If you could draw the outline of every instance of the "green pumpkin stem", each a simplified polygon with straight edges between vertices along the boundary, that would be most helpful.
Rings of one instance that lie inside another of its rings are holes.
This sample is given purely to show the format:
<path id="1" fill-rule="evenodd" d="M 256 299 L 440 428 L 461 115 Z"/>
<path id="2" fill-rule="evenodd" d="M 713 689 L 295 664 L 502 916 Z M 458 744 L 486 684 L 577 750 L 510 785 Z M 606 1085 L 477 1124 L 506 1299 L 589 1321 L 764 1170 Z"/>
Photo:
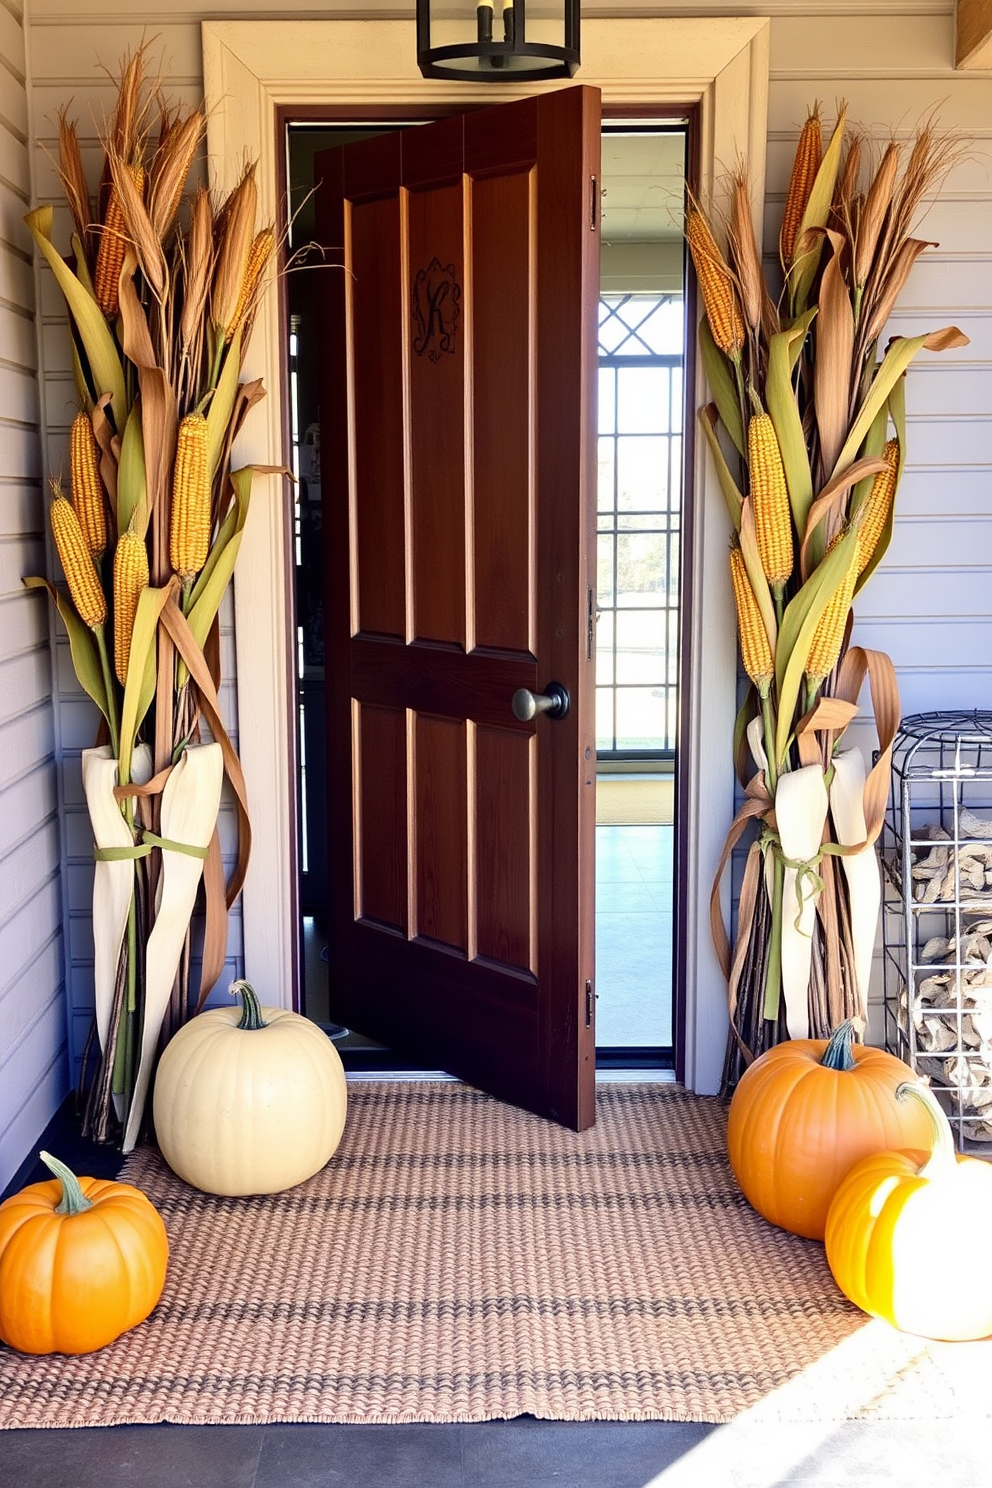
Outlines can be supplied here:
<path id="1" fill-rule="evenodd" d="M 945 1113 L 928 1086 L 918 1081 L 902 1081 L 896 1090 L 896 1100 L 903 1101 L 912 1097 L 926 1108 L 931 1124 L 933 1140 L 931 1154 L 924 1165 L 918 1170 L 919 1177 L 934 1178 L 942 1172 L 956 1168 L 956 1155 L 953 1135 Z"/>
<path id="2" fill-rule="evenodd" d="M 61 1183 L 62 1187 L 61 1199 L 54 1212 L 60 1215 L 73 1215 L 81 1213 L 93 1207 L 91 1201 L 85 1197 L 78 1178 L 66 1165 L 45 1151 L 40 1151 L 41 1160 Z"/>
<path id="3" fill-rule="evenodd" d="M 844 1021 L 836 1028 L 831 1036 L 820 1062 L 821 1066 L 843 1072 L 853 1069 L 856 1063 L 853 1052 L 854 1032 L 854 1021 L 849 1019 Z"/>
<path id="4" fill-rule="evenodd" d="M 267 1026 L 262 1016 L 261 1007 L 257 996 L 252 986 L 242 978 L 232 983 L 228 989 L 232 996 L 242 995 L 243 1007 L 242 1015 L 237 1028 L 252 1031 L 261 1029 Z"/>

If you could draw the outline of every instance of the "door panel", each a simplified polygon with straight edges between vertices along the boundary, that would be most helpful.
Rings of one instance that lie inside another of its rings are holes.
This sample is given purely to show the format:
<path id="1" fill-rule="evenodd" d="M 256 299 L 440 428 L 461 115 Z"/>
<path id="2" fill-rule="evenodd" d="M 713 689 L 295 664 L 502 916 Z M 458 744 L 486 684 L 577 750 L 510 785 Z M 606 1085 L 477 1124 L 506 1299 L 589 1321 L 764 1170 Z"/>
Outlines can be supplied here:
<path id="1" fill-rule="evenodd" d="M 580 1129 L 594 1120 L 593 938 L 594 684 L 588 598 L 593 576 L 595 334 L 599 252 L 594 179 L 599 177 L 599 96 L 593 89 L 570 88 L 329 151 L 318 157 L 318 229 L 336 268 L 325 272 L 322 434 L 327 588 L 330 1006 L 333 1018 L 520 1104 Z M 567 687 L 572 702 L 565 718 L 519 722 L 509 706 L 517 688 L 543 692 L 553 679 Z"/>
<path id="2" fill-rule="evenodd" d="M 533 803 L 536 784 L 535 738 L 509 729 L 480 726 L 475 728 L 475 858 L 477 954 L 494 962 L 536 975 L 536 921 L 533 895 L 536 858 Z"/>
<path id="3" fill-rule="evenodd" d="M 357 204 L 352 210 L 350 226 L 355 259 L 369 265 L 369 274 L 354 285 L 352 299 L 354 400 L 354 475 L 359 629 L 374 633 L 405 636 L 405 467 L 402 441 L 380 437 L 383 429 L 402 429 L 403 417 L 402 315 L 400 287 L 402 275 L 399 201 L 395 197 Z"/>
<path id="4" fill-rule="evenodd" d="M 405 709 L 356 704 L 356 740 L 355 745 L 358 819 L 356 826 L 356 842 L 362 846 L 355 907 L 355 918 L 370 919 L 406 935 L 408 927 L 407 852 L 407 721 Z"/>
<path id="5" fill-rule="evenodd" d="M 536 171 L 471 181 L 473 222 L 472 271 L 473 336 L 486 355 L 473 358 L 473 426 L 472 459 L 475 568 L 475 645 L 529 652 L 534 650 L 534 605 L 535 479 L 533 439 L 507 440 L 506 430 L 532 426 L 534 413 L 529 362 L 533 342 L 534 294 L 532 255 L 535 231 Z M 505 283 L 515 286 L 512 296 L 505 294 Z"/>

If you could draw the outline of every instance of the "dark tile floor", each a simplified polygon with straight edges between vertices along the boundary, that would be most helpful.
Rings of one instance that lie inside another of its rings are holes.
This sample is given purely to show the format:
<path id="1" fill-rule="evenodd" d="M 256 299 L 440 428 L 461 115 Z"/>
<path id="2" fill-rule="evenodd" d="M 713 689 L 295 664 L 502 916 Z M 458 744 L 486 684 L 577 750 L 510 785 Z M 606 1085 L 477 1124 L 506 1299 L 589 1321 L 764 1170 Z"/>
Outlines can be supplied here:
<path id="1" fill-rule="evenodd" d="M 691 1488 L 853 1488 L 857 1485 L 898 1485 L 903 1488 L 988 1488 L 992 1483 L 992 1448 L 987 1421 L 963 1429 L 951 1423 L 847 1423 L 841 1426 L 712 1426 L 694 1423 L 552 1423 L 525 1419 L 468 1425 L 199 1427 L 142 1426 L 65 1431 L 15 1431 L 0 1433 L 0 1482 L 7 1488 L 116 1488 L 139 1483 L 142 1488 Z"/>

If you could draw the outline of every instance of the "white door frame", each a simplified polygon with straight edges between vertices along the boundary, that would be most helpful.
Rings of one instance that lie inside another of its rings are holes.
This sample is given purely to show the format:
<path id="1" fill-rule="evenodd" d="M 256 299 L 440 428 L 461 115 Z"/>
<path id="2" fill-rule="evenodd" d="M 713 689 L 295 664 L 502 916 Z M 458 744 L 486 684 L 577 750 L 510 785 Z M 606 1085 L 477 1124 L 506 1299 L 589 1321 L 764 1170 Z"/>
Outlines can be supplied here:
<path id="1" fill-rule="evenodd" d="M 437 106 L 508 101 L 558 84 L 486 85 L 424 79 L 417 70 L 414 21 L 267 20 L 201 22 L 211 184 L 223 192 L 235 185 L 246 157 L 256 159 L 261 219 L 277 219 L 277 109 L 289 106 Z M 272 1004 L 292 1005 L 296 840 L 291 777 L 295 756 L 291 719 L 292 645 L 286 623 L 285 481 L 259 475 L 235 578 L 235 626 L 240 753 L 249 795 L 255 845 L 243 893 L 244 971 Z M 684 963 L 687 983 L 686 1084 L 699 1093 L 714 1093 L 719 1086 L 727 1028 L 726 989 L 709 937 L 709 888 L 733 811 L 734 778 L 730 762 L 736 680 L 735 625 L 726 568 L 727 534 L 724 503 L 701 447 L 691 480 L 695 527 L 689 669 L 694 706 L 688 737 L 680 740 L 680 768 L 688 772 L 689 819 L 685 826 L 688 915 Z M 726 200 L 726 174 L 740 155 L 748 160 L 760 240 L 767 128 L 769 21 L 761 17 L 589 19 L 582 24 L 582 65 L 576 81 L 602 88 L 604 106 L 700 105 L 700 194 L 703 205 L 719 210 Z M 258 315 L 247 361 L 247 374 L 263 377 L 269 396 L 251 417 L 238 445 L 238 463 L 278 464 L 284 462 L 278 297 L 269 294 Z M 697 357 L 697 391 L 705 385 Z"/>

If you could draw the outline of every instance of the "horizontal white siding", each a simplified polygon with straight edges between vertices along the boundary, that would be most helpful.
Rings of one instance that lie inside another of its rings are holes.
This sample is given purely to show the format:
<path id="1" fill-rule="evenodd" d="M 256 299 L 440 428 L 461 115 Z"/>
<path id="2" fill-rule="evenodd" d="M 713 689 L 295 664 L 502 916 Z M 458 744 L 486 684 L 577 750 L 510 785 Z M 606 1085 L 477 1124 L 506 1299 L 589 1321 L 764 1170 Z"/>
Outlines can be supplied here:
<path id="1" fill-rule="evenodd" d="M 59 823 L 48 614 L 44 597 L 23 590 L 22 575 L 44 571 L 45 555 L 34 273 L 29 239 L 21 218 L 30 205 L 30 165 L 24 36 L 20 9 L 5 0 L 0 5 L 0 294 L 0 1192 L 5 1188 L 67 1092 L 66 1015 L 63 983 Z"/>
<path id="2" fill-rule="evenodd" d="M 941 244 L 916 268 L 891 329 L 901 334 L 947 323 L 957 323 L 973 339 L 969 348 L 923 362 L 908 375 L 909 460 L 892 551 L 859 605 L 859 637 L 892 653 L 897 663 L 906 711 L 992 704 L 992 605 L 989 600 L 992 443 L 992 76 L 953 71 L 953 0 L 765 0 L 760 5 L 704 2 L 667 7 L 621 3 L 585 5 L 584 14 L 759 14 L 772 16 L 767 223 L 777 225 L 794 144 L 809 102 L 820 99 L 828 116 L 840 96 L 877 142 L 909 135 L 920 116 L 936 103 L 943 124 L 965 131 L 975 143 L 924 222 L 924 234 Z M 200 85 L 200 20 L 206 15 L 279 19 L 285 10 L 244 0 L 213 0 L 207 11 L 182 0 L 127 0 L 123 8 L 83 8 L 69 0 L 33 0 L 31 11 L 34 93 L 32 133 L 50 146 L 55 110 L 71 96 L 88 151 L 95 131 L 85 121 L 101 117 L 110 94 L 96 64 L 112 64 L 148 30 L 157 37 L 154 52 L 168 57 L 174 94 L 194 100 Z M 59 463 L 72 395 L 58 300 L 48 274 L 42 276 L 47 412 L 53 422 L 47 461 Z M 88 720 L 63 666 L 59 668 L 59 716 L 65 747 L 65 798 L 74 802 L 75 753 L 87 740 Z M 412 16 L 414 5 L 372 0 L 363 5 L 335 5 L 327 0 L 296 0 L 293 16 Z M 74 1019 L 85 1021 L 86 958 L 71 967 Z M 74 905 L 85 897 L 84 856 L 70 856 Z M 52 180 L 42 152 L 37 159 L 38 182 Z"/>

